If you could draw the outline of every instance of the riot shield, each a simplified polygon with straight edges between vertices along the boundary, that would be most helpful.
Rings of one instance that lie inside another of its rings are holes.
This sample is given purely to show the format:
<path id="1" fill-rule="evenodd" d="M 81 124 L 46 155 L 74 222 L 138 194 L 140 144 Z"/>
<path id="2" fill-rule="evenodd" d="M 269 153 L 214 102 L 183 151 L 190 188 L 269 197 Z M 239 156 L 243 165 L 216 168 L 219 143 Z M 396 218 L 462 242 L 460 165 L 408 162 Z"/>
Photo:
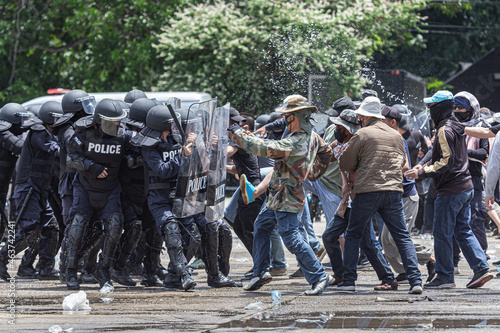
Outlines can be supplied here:
<path id="1" fill-rule="evenodd" d="M 430 139 L 432 137 L 431 132 L 430 120 L 430 116 L 429 111 L 425 110 L 415 116 L 415 129 L 420 130 L 421 133 L 426 137 Z"/>
<path id="2" fill-rule="evenodd" d="M 229 140 L 227 128 L 229 124 L 230 103 L 216 109 L 213 114 L 209 134 L 208 155 L 210 158 L 210 163 L 208 176 L 207 199 L 205 213 L 206 221 L 211 222 L 221 219 L 224 215 L 226 173 L 227 153 L 227 148 Z"/>
<path id="3" fill-rule="evenodd" d="M 181 155 L 181 160 L 177 183 L 176 194 L 174 201 L 172 210 L 174 215 L 179 218 L 187 217 L 204 212 L 205 208 L 209 166 L 210 162 L 207 150 L 209 129 L 212 116 L 217 104 L 217 98 L 211 100 L 191 105 L 188 111 L 185 132 L 187 138 L 192 133 L 196 138 L 192 146 L 192 152 L 189 156 Z M 188 144 L 184 141 L 183 145 L 184 147 Z"/>

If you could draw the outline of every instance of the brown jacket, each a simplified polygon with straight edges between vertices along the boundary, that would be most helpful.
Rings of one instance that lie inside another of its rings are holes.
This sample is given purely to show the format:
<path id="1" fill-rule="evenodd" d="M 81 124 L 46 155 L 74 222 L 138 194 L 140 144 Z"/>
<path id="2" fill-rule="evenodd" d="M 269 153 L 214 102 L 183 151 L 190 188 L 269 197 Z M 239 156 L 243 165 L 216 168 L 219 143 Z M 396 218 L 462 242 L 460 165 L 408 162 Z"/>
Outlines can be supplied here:
<path id="1" fill-rule="evenodd" d="M 358 176 L 354 185 L 354 193 L 363 193 L 383 191 L 396 191 L 403 192 L 402 181 L 403 183 L 402 169 L 406 162 L 406 157 L 404 145 L 402 137 L 398 132 L 387 125 L 381 120 L 376 118 L 372 118 L 367 121 L 365 126 L 357 132 L 349 141 L 349 145 L 339 158 L 339 163 L 340 169 L 346 172 L 353 172 L 358 171 Z"/>

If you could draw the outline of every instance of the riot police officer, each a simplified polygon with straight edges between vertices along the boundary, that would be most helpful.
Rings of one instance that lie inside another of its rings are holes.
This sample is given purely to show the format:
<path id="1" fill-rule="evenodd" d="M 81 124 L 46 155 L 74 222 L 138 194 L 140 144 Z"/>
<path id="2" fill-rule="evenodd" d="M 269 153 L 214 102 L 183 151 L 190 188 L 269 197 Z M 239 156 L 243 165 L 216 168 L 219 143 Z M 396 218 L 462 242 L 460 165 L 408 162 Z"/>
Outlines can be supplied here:
<path id="1" fill-rule="evenodd" d="M 23 135 L 25 131 L 21 126 L 22 119 L 19 115 L 26 112 L 25 108 L 21 105 L 16 103 L 9 103 L 0 109 L 0 215 L 0 240 L 3 240 L 5 232 L 7 228 L 8 218 L 4 212 L 10 183 L 16 163 L 24 142 Z"/>
<path id="2" fill-rule="evenodd" d="M 67 251 L 67 228 L 70 222 L 70 209 L 73 203 L 73 187 L 72 183 L 76 173 L 76 169 L 69 167 L 66 162 L 67 156 L 67 145 L 71 137 L 75 131 L 74 126 L 75 122 L 82 118 L 93 114 L 95 107 L 95 98 L 84 91 L 76 89 L 69 92 L 64 95 L 61 103 L 63 114 L 61 118 L 56 121 L 53 128 L 54 134 L 57 136 L 60 147 L 60 171 L 58 188 L 58 192 L 61 198 L 62 213 L 65 226 L 66 224 L 65 236 L 62 242 L 60 257 L 60 274 L 61 282 L 65 283 L 65 278 Z M 83 271 L 81 276 L 85 275 L 85 271 Z"/>
<path id="3" fill-rule="evenodd" d="M 155 222 L 147 204 L 147 197 L 144 184 L 145 179 L 144 168 L 139 147 L 127 147 L 120 173 L 120 181 L 122 188 L 121 198 L 124 215 L 124 229 L 115 258 L 115 264 L 112 271 L 111 276 L 114 281 L 127 286 L 135 286 L 135 282 L 131 278 L 126 268 L 127 260 L 141 239 L 144 240 L 145 255 L 143 277 L 141 284 L 147 286 L 164 286 L 156 274 L 156 268 L 159 261 L 162 243 L 162 239 L 156 228 Z M 147 112 L 153 107 L 161 103 L 145 98 L 139 98 L 131 104 L 128 116 L 124 121 L 129 129 L 137 132 L 143 129 L 145 125 Z M 145 237 L 140 238 L 143 232 Z"/>
<path id="4" fill-rule="evenodd" d="M 102 220 L 104 224 L 104 239 L 101 246 L 101 252 L 95 275 L 101 287 L 107 283 L 111 284 L 110 269 L 114 261 L 114 256 L 123 228 L 123 217 L 120 200 L 121 187 L 119 183 L 119 172 L 126 146 L 130 138 L 130 132 L 126 131 L 121 121 L 127 115 L 120 103 L 110 99 L 104 99 L 97 105 L 93 116 L 84 117 L 75 123 L 75 131 L 68 144 L 68 152 L 67 165 L 78 170 L 73 183 L 73 205 L 70 212 L 72 220 L 68 233 L 68 252 L 66 272 L 66 283 L 69 290 L 78 290 L 80 286 L 77 276 L 77 267 L 85 233 L 94 218 Z"/>
<path id="5" fill-rule="evenodd" d="M 124 102 L 130 105 L 135 101 L 138 99 L 143 98 L 147 98 L 146 94 L 141 90 L 135 89 L 133 89 L 126 94 L 124 98 Z"/>
<path id="6" fill-rule="evenodd" d="M 172 212 L 172 206 L 176 191 L 177 180 L 180 164 L 181 154 L 188 155 L 192 152 L 192 144 L 194 136 L 188 137 L 188 145 L 181 152 L 182 146 L 173 138 L 172 129 L 173 118 L 170 113 L 167 106 L 159 105 L 150 109 L 146 118 L 146 127 L 132 139 L 132 144 L 141 148 L 142 157 L 149 170 L 148 197 L 148 204 L 159 230 L 165 239 L 171 264 L 181 282 L 180 287 L 186 291 L 195 287 L 196 283 L 191 277 L 186 269 L 183 253 L 181 230 L 181 223 L 186 222 L 176 218 Z M 166 278 L 165 287 L 177 287 L 175 283 L 170 286 Z"/>
<path id="7" fill-rule="evenodd" d="M 39 111 L 39 121 L 33 121 L 29 124 L 30 130 L 22 148 L 17 170 L 16 189 L 13 198 L 16 202 L 17 211 L 16 228 L 15 235 L 9 235 L 9 239 L 14 236 L 14 241 L 6 244 L 0 251 L 0 276 L 6 281 L 9 277 L 6 266 L 9 259 L 9 245 L 14 247 L 15 255 L 30 246 L 42 235 L 39 247 L 39 254 L 41 265 L 44 269 L 43 274 L 48 278 L 59 277 L 53 267 L 55 254 L 51 248 L 49 240 L 58 236 L 58 226 L 48 201 L 48 190 L 51 177 L 55 153 L 59 148 L 52 134 L 52 127 L 55 117 L 61 116 L 53 111 L 59 109 L 50 104 L 55 102 L 46 102 Z M 29 114 L 22 113 L 17 115 L 29 118 Z"/>

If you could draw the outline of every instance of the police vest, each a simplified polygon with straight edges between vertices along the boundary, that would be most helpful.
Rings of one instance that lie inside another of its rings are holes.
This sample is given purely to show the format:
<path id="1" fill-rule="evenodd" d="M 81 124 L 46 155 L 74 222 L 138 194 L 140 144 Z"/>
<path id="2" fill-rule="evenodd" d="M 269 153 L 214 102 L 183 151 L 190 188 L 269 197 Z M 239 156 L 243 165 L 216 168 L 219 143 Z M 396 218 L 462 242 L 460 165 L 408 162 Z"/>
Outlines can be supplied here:
<path id="1" fill-rule="evenodd" d="M 16 180 L 16 185 L 24 182 L 30 177 L 40 191 L 48 191 L 49 186 L 53 171 L 53 166 L 55 158 L 55 152 L 45 152 L 33 146 L 32 141 L 35 140 L 39 140 L 41 145 L 48 143 L 53 140 L 53 138 L 44 125 L 34 125 L 31 128 L 24 143 L 20 156 L 18 166 Z"/>
<path id="2" fill-rule="evenodd" d="M 161 178 L 156 175 L 153 171 L 148 168 L 149 172 L 149 184 L 148 189 L 153 190 L 171 199 L 175 198 L 177 182 L 177 176 L 166 179 Z M 162 157 L 163 162 L 167 162 L 174 158 L 181 151 L 181 145 L 174 145 L 168 144 L 160 143 L 156 145 L 156 148 Z"/>
<path id="3" fill-rule="evenodd" d="M 76 170 L 72 168 L 67 167 L 66 163 L 67 155 L 67 148 L 65 144 L 68 139 L 73 135 L 74 131 L 73 124 L 72 122 L 62 124 L 58 129 L 57 135 L 60 148 L 60 159 L 59 164 L 60 170 L 59 174 L 62 176 L 64 173 L 75 174 Z"/>
<path id="4" fill-rule="evenodd" d="M 144 165 L 136 160 L 140 157 L 139 153 L 128 150 L 125 158 L 122 162 L 122 165 L 120 171 L 120 182 L 122 189 L 122 191 L 128 199 L 137 215 L 142 215 L 143 211 L 143 207 L 147 199 L 147 196 L 145 192 L 145 188 Z M 136 167 L 129 167 L 127 159 L 135 159 L 134 163 L 138 163 Z"/>
<path id="5" fill-rule="evenodd" d="M 125 136 L 110 136 L 103 134 L 99 128 L 96 129 L 93 124 L 83 123 L 79 120 L 75 125 L 76 133 L 83 144 L 83 156 L 88 159 L 107 168 L 108 177 L 104 178 L 98 178 L 89 170 L 79 172 L 79 179 L 86 190 L 96 192 L 105 193 L 109 194 L 119 182 L 119 171 L 125 147 Z"/>

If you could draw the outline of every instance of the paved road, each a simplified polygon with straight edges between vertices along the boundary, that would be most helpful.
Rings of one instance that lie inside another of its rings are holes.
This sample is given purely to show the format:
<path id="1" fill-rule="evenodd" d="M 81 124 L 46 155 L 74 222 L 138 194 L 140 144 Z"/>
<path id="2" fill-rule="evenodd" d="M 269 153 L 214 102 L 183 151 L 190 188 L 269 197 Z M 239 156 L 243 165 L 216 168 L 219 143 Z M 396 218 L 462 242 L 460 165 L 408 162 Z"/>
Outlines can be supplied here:
<path id="1" fill-rule="evenodd" d="M 51 325 L 60 325 L 63 329 L 73 327 L 73 332 L 167 332 L 228 332 L 329 329 L 345 329 L 351 331 L 365 329 L 393 330 L 397 331 L 412 330 L 447 330 L 454 331 L 480 328 L 484 331 L 498 332 L 500 328 L 500 279 L 495 279 L 479 290 L 469 290 L 464 287 L 473 274 L 464 260 L 460 262 L 460 275 L 456 277 L 457 288 L 445 291 L 424 291 L 423 295 L 416 297 L 407 294 L 408 285 L 401 285 L 398 291 L 375 293 L 372 287 L 378 283 L 371 267 L 360 271 L 356 294 L 340 293 L 331 288 L 321 296 L 309 297 L 302 293 L 309 287 L 304 279 L 290 279 L 286 276 L 274 278 L 270 284 L 255 292 L 245 292 L 240 288 L 212 289 L 207 286 L 205 273 L 201 270 L 195 279 L 199 285 L 192 292 L 168 291 L 162 288 L 122 287 L 117 285 L 115 291 L 109 295 L 100 294 L 97 285 L 83 285 L 92 309 L 88 312 L 73 314 L 62 313 L 62 299 L 71 293 L 59 283 L 33 280 L 16 280 L 15 291 L 11 292 L 11 284 L 0 283 L 0 332 L 47 332 Z M 251 259 L 239 240 L 235 239 L 232 260 L 232 277 L 239 278 L 251 267 Z M 491 258 L 500 257 L 500 241 L 489 236 Z M 16 320 L 14 325 L 9 324 L 10 294 L 15 293 Z M 282 305 L 277 307 L 272 304 L 271 292 L 278 289 L 282 295 Z M 290 274 L 296 269 L 296 260 L 287 252 Z M 248 304 L 262 302 L 262 310 L 245 310 Z M 316 232 L 320 234 L 324 228 L 324 222 L 315 223 Z M 426 268 L 421 266 L 422 273 L 426 277 Z M 113 298 L 108 304 L 103 298 Z M 167 259 L 164 255 L 162 263 L 167 264 Z M 423 241 L 418 240 L 428 245 L 433 241 Z"/>

